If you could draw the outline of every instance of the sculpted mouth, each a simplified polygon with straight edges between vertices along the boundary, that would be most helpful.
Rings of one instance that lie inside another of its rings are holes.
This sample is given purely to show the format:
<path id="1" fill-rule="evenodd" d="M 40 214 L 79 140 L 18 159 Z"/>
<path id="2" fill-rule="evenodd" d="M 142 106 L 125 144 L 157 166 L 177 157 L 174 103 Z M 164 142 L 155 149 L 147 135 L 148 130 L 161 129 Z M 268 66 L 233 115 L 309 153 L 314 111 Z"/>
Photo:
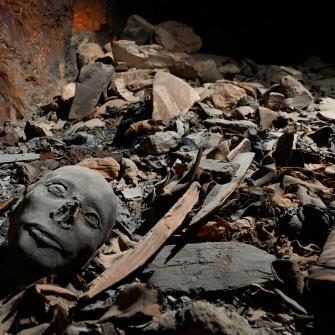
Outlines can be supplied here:
<path id="1" fill-rule="evenodd" d="M 58 251 L 63 251 L 63 248 L 51 233 L 46 230 L 43 226 L 35 224 L 31 224 L 26 227 L 27 230 L 31 237 L 32 236 L 37 243 L 37 244 L 42 246 L 43 247 L 49 247 L 54 249 Z"/>

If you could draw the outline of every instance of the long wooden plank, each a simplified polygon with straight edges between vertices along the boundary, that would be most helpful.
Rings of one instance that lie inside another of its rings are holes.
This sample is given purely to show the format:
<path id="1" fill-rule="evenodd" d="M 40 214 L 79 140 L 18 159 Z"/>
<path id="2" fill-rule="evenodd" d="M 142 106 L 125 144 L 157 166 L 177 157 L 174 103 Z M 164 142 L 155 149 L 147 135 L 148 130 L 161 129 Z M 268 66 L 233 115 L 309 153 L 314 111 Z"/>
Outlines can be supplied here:
<path id="1" fill-rule="evenodd" d="M 129 250 L 116 259 L 112 266 L 106 270 L 89 285 L 89 289 L 81 297 L 82 300 L 91 299 L 106 289 L 119 282 L 130 274 L 144 265 L 163 245 L 166 241 L 182 223 L 187 215 L 199 199 L 199 185 L 195 181 L 185 193 L 154 227 L 147 233 L 143 240 L 136 245 L 133 249 Z"/>
<path id="2" fill-rule="evenodd" d="M 229 183 L 223 184 L 216 184 L 209 193 L 205 199 L 201 209 L 193 218 L 190 224 L 193 225 L 198 223 L 217 210 L 234 191 L 243 180 L 246 173 L 251 164 L 254 157 L 254 153 L 250 152 L 246 153 L 242 153 L 238 154 L 232 162 L 237 162 L 240 166 L 235 175 Z"/>

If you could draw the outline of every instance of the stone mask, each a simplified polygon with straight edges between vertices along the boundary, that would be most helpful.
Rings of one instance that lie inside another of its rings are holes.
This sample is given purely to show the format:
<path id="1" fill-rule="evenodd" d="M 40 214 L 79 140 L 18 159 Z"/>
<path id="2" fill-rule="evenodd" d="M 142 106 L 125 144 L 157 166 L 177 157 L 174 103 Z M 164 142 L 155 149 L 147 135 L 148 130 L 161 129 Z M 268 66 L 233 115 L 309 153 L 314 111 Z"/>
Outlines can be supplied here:
<path id="1" fill-rule="evenodd" d="M 68 274 L 83 267 L 95 253 L 97 249 L 107 238 L 115 222 L 116 210 L 115 196 L 111 187 L 100 174 L 87 168 L 79 166 L 66 166 L 49 173 L 33 186 L 13 212 L 10 219 L 10 226 L 8 236 L 8 245 L 10 254 L 16 255 L 15 259 L 21 259 L 27 268 L 43 276 L 53 274 Z"/>

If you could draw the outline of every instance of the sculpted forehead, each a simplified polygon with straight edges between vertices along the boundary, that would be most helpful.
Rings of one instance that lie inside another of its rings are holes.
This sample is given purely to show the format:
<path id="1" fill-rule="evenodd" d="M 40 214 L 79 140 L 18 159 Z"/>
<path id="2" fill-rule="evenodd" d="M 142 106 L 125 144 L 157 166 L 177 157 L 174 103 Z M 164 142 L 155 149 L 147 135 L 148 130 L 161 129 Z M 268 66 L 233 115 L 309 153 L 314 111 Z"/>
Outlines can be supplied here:
<path id="1" fill-rule="evenodd" d="M 67 184 L 71 185 L 75 192 L 79 193 L 82 199 L 90 202 L 94 202 L 99 208 L 108 214 L 111 210 L 115 210 L 113 205 L 115 200 L 113 190 L 106 180 L 98 173 L 88 168 L 79 166 L 65 166 L 47 174 L 40 182 L 48 182 L 51 180 L 61 179 L 67 182 Z"/>

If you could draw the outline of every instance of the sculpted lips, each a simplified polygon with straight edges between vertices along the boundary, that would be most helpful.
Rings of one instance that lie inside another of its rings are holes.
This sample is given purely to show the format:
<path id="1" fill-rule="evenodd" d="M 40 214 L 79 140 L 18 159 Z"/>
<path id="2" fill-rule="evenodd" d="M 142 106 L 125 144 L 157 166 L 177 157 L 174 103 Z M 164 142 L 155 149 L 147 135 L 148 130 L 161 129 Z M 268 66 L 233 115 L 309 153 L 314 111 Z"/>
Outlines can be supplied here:
<path id="1" fill-rule="evenodd" d="M 46 230 L 42 226 L 33 224 L 27 226 L 27 230 L 37 243 L 38 244 L 45 247 L 49 247 L 59 251 L 63 251 L 63 249 L 61 245 L 55 239 L 53 235 Z"/>

